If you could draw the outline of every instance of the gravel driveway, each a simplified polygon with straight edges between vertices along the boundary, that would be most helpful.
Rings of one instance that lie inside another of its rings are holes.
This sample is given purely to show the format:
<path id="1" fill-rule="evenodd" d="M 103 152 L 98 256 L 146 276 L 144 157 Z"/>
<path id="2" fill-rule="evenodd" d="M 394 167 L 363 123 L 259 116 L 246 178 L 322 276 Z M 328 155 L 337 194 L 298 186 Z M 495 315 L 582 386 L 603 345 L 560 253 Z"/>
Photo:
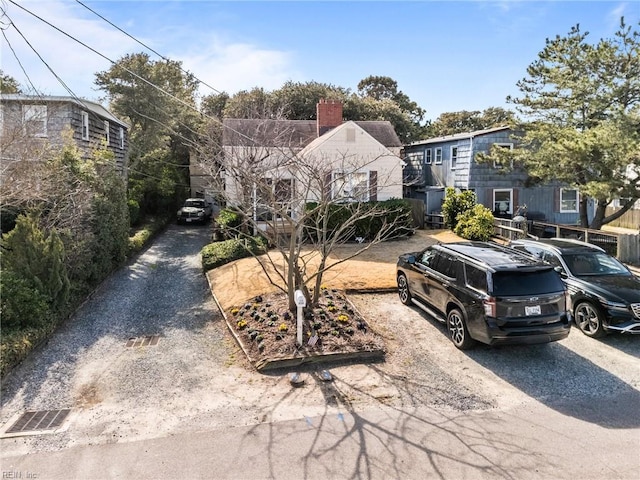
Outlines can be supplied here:
<path id="1" fill-rule="evenodd" d="M 370 325 L 384 337 L 388 351 L 385 363 L 330 366 L 333 382 L 323 382 L 314 366 L 302 371 L 306 385 L 292 389 L 286 371 L 261 374 L 253 370 L 233 340 L 216 307 L 201 269 L 199 251 L 209 241 L 209 228 L 172 226 L 134 263 L 114 274 L 65 326 L 8 377 L 2 387 L 1 425 L 3 429 L 25 410 L 72 408 L 63 430 L 54 434 L 1 438 L 2 457 L 86 445 L 123 442 L 233 426 L 247 425 L 390 406 L 407 410 L 422 404 L 455 411 L 511 408 L 536 401 L 571 416 L 609 428 L 640 428 L 637 406 L 640 402 L 640 337 L 613 335 L 595 341 L 574 330 L 566 340 L 546 345 L 498 348 L 480 347 L 467 353 L 456 350 L 446 336 L 444 327 L 416 308 L 402 306 L 394 294 L 351 295 L 353 303 L 369 320 Z M 126 347 L 129 338 L 159 335 L 158 345 Z"/>

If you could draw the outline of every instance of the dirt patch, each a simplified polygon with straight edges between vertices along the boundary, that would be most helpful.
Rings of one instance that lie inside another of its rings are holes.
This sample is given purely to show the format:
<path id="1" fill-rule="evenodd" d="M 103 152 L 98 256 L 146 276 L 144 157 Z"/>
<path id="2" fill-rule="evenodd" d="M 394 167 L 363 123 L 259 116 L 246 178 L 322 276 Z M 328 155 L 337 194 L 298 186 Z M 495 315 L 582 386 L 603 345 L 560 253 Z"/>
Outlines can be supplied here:
<path id="1" fill-rule="evenodd" d="M 75 400 L 75 405 L 80 408 L 84 409 L 89 408 L 102 402 L 102 398 L 99 391 L 98 387 L 93 383 L 82 386 Z"/>
<path id="2" fill-rule="evenodd" d="M 329 288 L 341 290 L 361 290 L 366 291 L 392 289 L 396 289 L 395 268 L 399 254 L 417 251 L 439 242 L 445 243 L 462 240 L 449 230 L 418 230 L 413 236 L 398 240 L 383 242 L 369 247 L 356 257 L 345 260 L 364 246 L 360 244 L 347 244 L 340 246 L 328 259 L 337 265 L 324 273 L 323 284 Z M 209 271 L 207 276 L 212 292 L 223 311 L 243 305 L 256 296 L 278 291 L 278 286 L 283 287 L 278 281 L 276 269 L 269 264 L 265 270 L 255 258 L 245 258 Z M 282 260 L 277 252 L 270 252 L 271 262 L 282 269 Z M 319 259 L 311 252 L 307 252 L 307 259 L 312 269 Z"/>

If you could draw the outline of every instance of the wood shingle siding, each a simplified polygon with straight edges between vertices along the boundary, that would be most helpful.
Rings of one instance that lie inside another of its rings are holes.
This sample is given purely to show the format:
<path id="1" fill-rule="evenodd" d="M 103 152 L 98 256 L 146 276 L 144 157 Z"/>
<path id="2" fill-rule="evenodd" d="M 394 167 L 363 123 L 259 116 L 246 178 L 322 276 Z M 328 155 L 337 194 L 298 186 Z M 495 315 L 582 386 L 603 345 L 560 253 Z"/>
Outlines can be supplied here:
<path id="1" fill-rule="evenodd" d="M 110 141 L 106 148 L 114 154 L 116 170 L 126 177 L 128 160 L 128 125 L 99 104 L 86 100 L 71 97 L 29 96 L 17 94 L 1 94 L 0 98 L 2 109 L 4 129 L 19 129 L 24 122 L 22 111 L 24 105 L 45 105 L 47 110 L 46 127 L 46 137 L 38 138 L 24 134 L 20 142 L 45 142 L 54 147 L 62 147 L 65 139 L 65 130 L 71 129 L 73 140 L 80 150 L 82 158 L 90 158 L 93 149 L 100 147 L 105 139 L 105 122 L 108 122 Z M 83 139 L 83 112 L 88 116 L 88 139 Z M 121 149 L 119 136 L 120 128 L 124 130 L 124 145 Z"/>

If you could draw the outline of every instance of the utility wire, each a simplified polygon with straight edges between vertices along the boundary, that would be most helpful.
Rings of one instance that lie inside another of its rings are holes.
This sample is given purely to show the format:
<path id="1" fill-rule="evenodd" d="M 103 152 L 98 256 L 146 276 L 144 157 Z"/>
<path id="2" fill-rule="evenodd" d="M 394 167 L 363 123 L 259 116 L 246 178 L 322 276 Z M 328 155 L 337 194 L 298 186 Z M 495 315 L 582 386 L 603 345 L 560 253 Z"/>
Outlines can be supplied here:
<path id="1" fill-rule="evenodd" d="M 220 123 L 223 127 L 230 130 L 255 144 L 256 140 L 248 136 L 243 133 L 226 126 L 218 119 L 197 110 L 194 106 L 170 93 L 127 68 L 123 67 L 126 72 L 164 94 L 175 100 L 179 103 L 195 111 L 209 119 Z M 52 24 L 38 15 L 18 4 L 13 0 L 9 0 L 10 3 L 18 7 L 22 10 L 31 15 L 72 40 L 78 43 L 102 58 L 114 65 L 118 64 L 115 61 L 81 41 Z M 53 74 L 58 78 L 58 75 Z"/>
<path id="2" fill-rule="evenodd" d="M 86 105 L 83 100 L 74 93 L 54 71 L 31 44 L 8 16 L 4 10 L 4 14 L 9 20 L 8 26 L 13 26 L 27 44 L 52 74 L 73 98 L 94 114 Z M 131 71 L 125 68 L 126 71 L 170 97 L 176 100 L 202 115 L 220 124 L 224 127 L 239 134 L 241 136 L 253 141 L 253 139 L 223 124 L 217 118 L 209 116 L 200 112 L 193 106 L 183 101 L 143 78 Z M 9 0 L 12 3 L 41 21 L 102 57 L 115 65 L 115 62 L 99 52 L 71 36 L 22 6 L 18 5 L 13 1 Z M 150 117 L 139 112 L 134 112 L 137 114 L 161 125 L 168 129 L 175 135 L 183 140 L 186 144 L 196 148 L 198 151 L 197 144 L 192 140 L 182 135 L 172 127 L 155 118 Z M 160 160 L 156 162 L 165 165 L 184 168 L 189 166 L 185 164 L 177 164 Z M 189 126 L 180 121 L 179 124 L 197 135 L 201 135 Z M 144 173 L 136 170 L 134 165 L 130 165 L 127 169 L 144 176 Z M 32 86 L 39 96 L 42 96 L 31 82 L 26 72 L 23 67 L 24 72 Z M 166 114 L 168 113 L 161 107 L 155 106 Z M 22 65 L 14 51 L 17 61 Z M 6 0 L 1 0 L 3 4 Z"/>
<path id="3" fill-rule="evenodd" d="M 65 89 L 69 94 L 73 96 L 76 100 L 81 101 L 61 78 L 58 76 L 44 59 L 31 44 L 14 23 L 11 20 L 11 24 L 16 31 L 22 38 L 25 42 L 32 50 L 40 60 L 56 79 Z"/>
<path id="4" fill-rule="evenodd" d="M 34 85 L 30 78 L 25 69 L 7 36 L 4 28 L 2 28 L 2 34 L 8 45 L 13 55 L 25 76 L 28 82 L 32 89 L 38 96 L 43 97 Z M 9 23 L 7 28 L 13 24 L 9 18 Z"/>
<path id="5" fill-rule="evenodd" d="M 110 25 L 118 30 L 122 33 L 147 49 L 155 54 L 159 57 L 168 62 L 172 60 L 161 54 L 151 47 L 147 45 L 116 25 L 106 18 L 79 0 L 76 0 L 76 2 L 106 22 Z M 219 94 L 223 93 L 218 90 L 197 77 L 192 73 L 179 67 L 182 72 L 192 76 L 200 83 L 204 85 Z"/>

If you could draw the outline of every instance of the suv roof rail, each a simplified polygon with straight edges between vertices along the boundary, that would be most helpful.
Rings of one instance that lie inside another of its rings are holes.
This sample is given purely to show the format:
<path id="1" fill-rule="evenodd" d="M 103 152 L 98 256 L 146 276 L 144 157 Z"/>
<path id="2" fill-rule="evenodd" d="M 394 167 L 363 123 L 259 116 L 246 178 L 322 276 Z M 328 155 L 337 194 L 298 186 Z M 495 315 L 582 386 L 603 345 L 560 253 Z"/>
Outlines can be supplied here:
<path id="1" fill-rule="evenodd" d="M 580 240 L 568 238 L 556 237 L 554 237 L 549 240 L 559 240 L 581 246 L 585 246 L 590 248 L 597 249 L 604 252 L 605 250 L 599 246 L 591 243 Z"/>
<path id="2" fill-rule="evenodd" d="M 524 263 L 529 263 L 526 261 L 537 260 L 534 256 L 522 251 L 513 249 L 494 241 L 480 242 L 482 241 L 459 241 L 461 242 L 443 243 L 437 244 L 442 250 L 447 251 L 478 265 L 490 269 L 494 271 L 502 268 L 506 265 L 511 265 L 511 261 L 507 264 L 494 264 L 494 259 L 481 248 L 484 246 L 489 246 L 495 250 L 501 251 L 513 257 L 514 255 L 522 258 Z M 459 246 L 466 247 L 470 247 L 478 250 L 474 252 L 468 252 L 463 248 L 455 248 Z M 532 265 L 527 265 L 527 267 L 532 267 Z"/>

